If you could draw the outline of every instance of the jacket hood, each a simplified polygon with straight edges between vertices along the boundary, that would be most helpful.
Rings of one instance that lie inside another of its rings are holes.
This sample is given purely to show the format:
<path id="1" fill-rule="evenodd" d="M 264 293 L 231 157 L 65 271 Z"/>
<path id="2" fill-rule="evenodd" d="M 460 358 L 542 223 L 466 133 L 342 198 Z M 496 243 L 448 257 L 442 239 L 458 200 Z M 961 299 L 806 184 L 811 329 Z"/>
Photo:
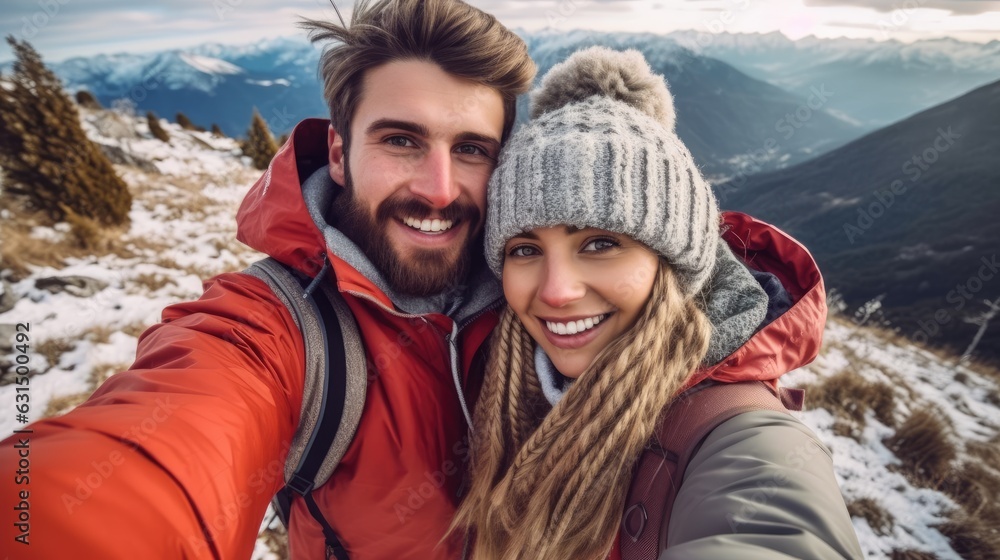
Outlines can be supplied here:
<path id="1" fill-rule="evenodd" d="M 827 313 L 825 288 L 822 277 L 813 257 L 803 245 L 778 228 L 739 212 L 723 212 L 723 237 L 732 251 L 754 274 L 762 284 L 769 297 L 769 309 L 763 325 L 741 346 L 713 365 L 700 369 L 687 384 L 692 386 L 706 379 L 728 382 L 755 380 L 768 381 L 774 385 L 779 376 L 814 361 L 821 345 Z M 780 283 L 780 287 L 768 286 L 768 281 Z"/>
<path id="2" fill-rule="evenodd" d="M 307 119 L 296 126 L 286 143 L 280 148 L 265 172 L 250 189 L 237 212 L 237 239 L 252 248 L 268 255 L 310 276 L 315 276 L 323 266 L 326 247 L 323 234 L 311 217 L 301 191 L 301 183 L 315 171 L 328 163 L 327 142 L 328 121 L 324 119 Z M 335 267 L 339 280 L 341 270 Z"/>

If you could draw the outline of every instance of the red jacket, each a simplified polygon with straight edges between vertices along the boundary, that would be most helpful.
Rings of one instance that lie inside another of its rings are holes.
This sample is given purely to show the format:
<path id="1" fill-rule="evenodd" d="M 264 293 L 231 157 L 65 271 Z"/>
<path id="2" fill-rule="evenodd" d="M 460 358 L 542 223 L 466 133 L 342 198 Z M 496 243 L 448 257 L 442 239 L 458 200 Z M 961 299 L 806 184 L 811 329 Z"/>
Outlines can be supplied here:
<path id="1" fill-rule="evenodd" d="M 261 281 L 232 272 L 210 279 L 200 300 L 167 307 L 162 322 L 143 333 L 132 368 L 109 379 L 87 402 L 64 416 L 34 423 L 29 434 L 16 434 L 0 443 L 0 465 L 18 465 L 20 439 L 30 439 L 30 481 L 20 485 L 10 471 L 0 477 L 0 539 L 15 558 L 249 558 L 269 499 L 281 487 L 287 449 L 298 424 L 303 390 L 303 340 L 289 313 Z M 265 174 L 249 192 L 238 214 L 239 238 L 248 245 L 312 275 L 327 253 L 336 274 L 337 284 L 356 317 L 372 369 L 364 411 L 355 439 L 329 482 L 313 494 L 354 560 L 456 558 L 458 543 L 437 544 L 450 522 L 468 449 L 464 439 L 467 429 L 451 377 L 445 334 L 452 331 L 452 320 L 436 313 L 413 319 L 395 314 L 389 298 L 370 281 L 327 250 L 324 238 L 309 216 L 299 187 L 306 174 L 326 163 L 327 121 L 313 119 L 301 122 Z M 702 373 L 722 380 L 771 379 L 813 358 L 819 348 L 825 313 L 823 286 L 814 262 L 803 247 L 773 227 L 740 214 L 726 214 L 727 240 L 752 266 L 776 273 L 797 304 L 716 368 Z M 324 536 L 299 499 L 293 510 L 290 546 L 294 558 L 323 558 Z M 468 397 L 476 395 L 479 380 L 466 378 L 474 355 L 496 322 L 496 310 L 488 310 L 461 331 L 458 344 Z M 30 545 L 15 544 L 17 513 L 11 507 L 20 491 L 29 491 Z"/>

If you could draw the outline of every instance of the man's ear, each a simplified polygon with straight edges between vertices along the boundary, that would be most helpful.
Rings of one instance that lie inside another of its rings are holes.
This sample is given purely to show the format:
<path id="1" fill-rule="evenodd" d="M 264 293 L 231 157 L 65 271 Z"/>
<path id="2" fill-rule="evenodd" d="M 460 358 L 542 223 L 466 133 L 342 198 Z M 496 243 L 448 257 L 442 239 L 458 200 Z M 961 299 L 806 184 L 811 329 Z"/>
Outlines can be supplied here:
<path id="1" fill-rule="evenodd" d="M 344 139 L 331 125 L 328 130 L 328 136 L 330 176 L 333 181 L 342 186 L 346 185 L 345 180 L 346 156 L 344 152 Z"/>

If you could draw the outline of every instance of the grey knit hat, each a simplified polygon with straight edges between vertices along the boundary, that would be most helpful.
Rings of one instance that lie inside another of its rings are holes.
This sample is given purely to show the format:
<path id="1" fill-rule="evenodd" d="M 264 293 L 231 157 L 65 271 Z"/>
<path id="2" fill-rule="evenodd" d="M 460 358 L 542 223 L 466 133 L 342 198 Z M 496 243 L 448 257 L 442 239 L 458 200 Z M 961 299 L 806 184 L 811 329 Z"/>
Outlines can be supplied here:
<path id="1" fill-rule="evenodd" d="M 517 131 L 505 147 L 488 187 L 487 219 L 485 225 L 485 255 L 496 276 L 501 276 L 506 242 L 516 235 L 537 228 L 564 224 L 580 227 L 593 227 L 625 234 L 663 255 L 674 268 L 686 294 L 693 295 L 704 286 L 712 272 L 720 239 L 718 206 L 709 184 L 700 174 L 688 150 L 676 135 L 673 101 L 662 77 L 655 74 L 639 51 L 618 52 L 599 46 L 577 52 L 550 70 L 532 97 L 532 120 Z"/>

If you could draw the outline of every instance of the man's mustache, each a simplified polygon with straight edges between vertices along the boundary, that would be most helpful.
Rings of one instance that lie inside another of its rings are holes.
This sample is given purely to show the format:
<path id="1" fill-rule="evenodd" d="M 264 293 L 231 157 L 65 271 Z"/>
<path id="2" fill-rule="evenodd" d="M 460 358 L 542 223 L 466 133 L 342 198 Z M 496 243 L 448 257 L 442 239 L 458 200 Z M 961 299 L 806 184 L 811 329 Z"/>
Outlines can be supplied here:
<path id="1" fill-rule="evenodd" d="M 376 213 L 376 218 L 379 223 L 400 216 L 406 216 L 418 219 L 423 219 L 432 217 L 444 220 L 450 220 L 454 222 L 466 221 L 475 226 L 481 218 L 481 214 L 478 208 L 473 204 L 457 200 L 445 208 L 437 210 L 419 200 L 411 198 L 403 199 L 392 198 L 385 201 L 380 205 Z"/>

